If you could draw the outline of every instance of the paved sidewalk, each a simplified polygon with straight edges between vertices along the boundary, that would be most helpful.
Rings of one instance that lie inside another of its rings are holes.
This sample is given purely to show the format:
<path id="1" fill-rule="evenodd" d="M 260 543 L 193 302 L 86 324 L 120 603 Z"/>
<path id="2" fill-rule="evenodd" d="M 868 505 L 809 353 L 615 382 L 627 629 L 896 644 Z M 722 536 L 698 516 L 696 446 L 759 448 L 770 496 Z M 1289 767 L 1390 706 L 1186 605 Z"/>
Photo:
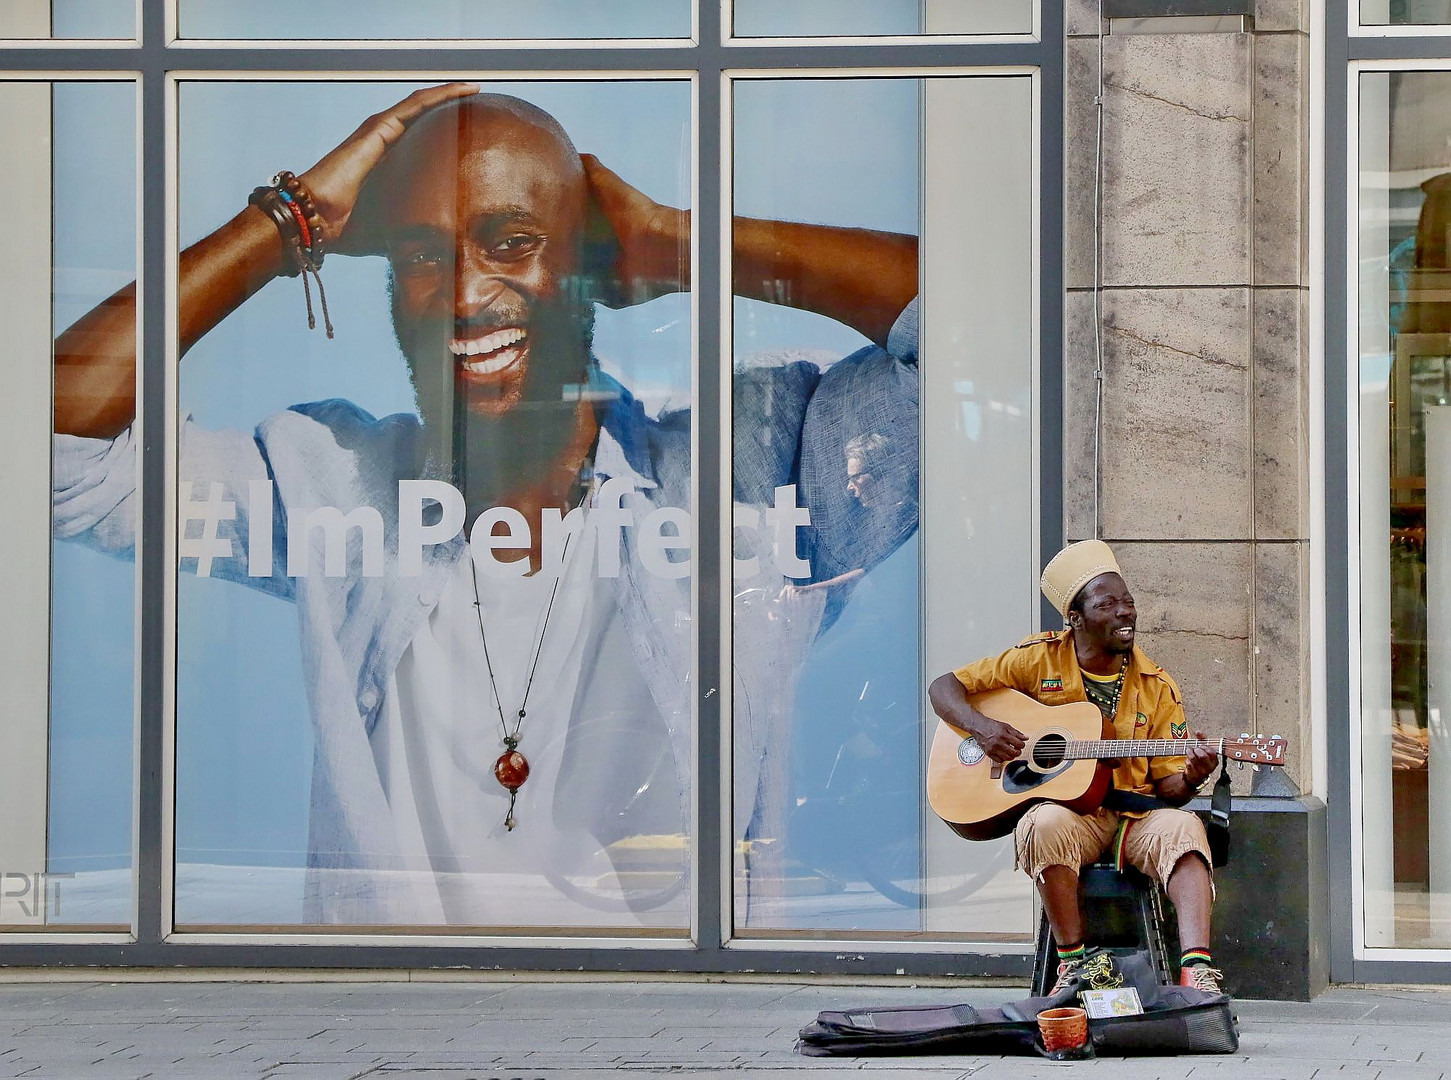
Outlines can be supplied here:
<path id="1" fill-rule="evenodd" d="M 1065 1070 L 1113 1080 L 1451 1080 L 1451 992 L 1337 988 L 1310 1004 L 1240 1002 L 1241 1050 L 1237 1056 L 1117 1059 L 1061 1064 L 1030 1057 L 803 1058 L 793 1052 L 794 1033 L 821 1009 L 852 1005 L 967 1002 L 985 1005 L 1021 997 L 1024 987 L 852 986 L 775 982 L 601 981 L 520 980 L 488 981 L 298 982 L 0 982 L 0 1076 L 77 1079 L 216 1077 L 231 1080 L 391 1080 L 403 1077 L 454 1080 L 616 1080 L 623 1074 L 709 1076 L 740 1070 L 746 1080 L 801 1079 L 803 1069 L 874 1075 L 881 1080 L 1004 1080 L 1063 1079 Z"/>

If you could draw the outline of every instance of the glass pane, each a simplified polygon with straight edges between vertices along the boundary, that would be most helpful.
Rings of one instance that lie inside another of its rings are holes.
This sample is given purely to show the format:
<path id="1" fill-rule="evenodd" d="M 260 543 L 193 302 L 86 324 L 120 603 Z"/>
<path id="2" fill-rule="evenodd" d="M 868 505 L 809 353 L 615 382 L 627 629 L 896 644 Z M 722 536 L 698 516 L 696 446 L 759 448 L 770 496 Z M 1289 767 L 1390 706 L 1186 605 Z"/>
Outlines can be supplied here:
<path id="1" fill-rule="evenodd" d="M 1360 0 L 1360 21 L 1362 25 L 1422 25 L 1451 23 L 1451 0 Z"/>
<path id="2" fill-rule="evenodd" d="M 1451 705 L 1444 673 L 1451 662 L 1451 386 L 1451 268 L 1447 243 L 1451 199 L 1451 72 L 1368 73 L 1360 78 L 1359 339 L 1360 448 L 1362 848 L 1367 945 L 1418 948 L 1451 946 L 1451 742 L 1445 720 Z"/>
<path id="3" fill-rule="evenodd" d="M 394 115 L 411 126 L 378 165 L 378 143 L 347 140 L 356 125 L 416 89 L 399 83 L 183 83 L 179 115 L 182 351 L 179 518 L 184 524 L 178 597 L 176 915 L 182 926 L 365 926 L 683 932 L 688 928 L 694 665 L 691 616 L 691 324 L 689 292 L 690 86 L 683 81 L 493 83 L 482 97 L 425 89 Z M 245 205 L 253 185 L 287 164 L 304 170 L 331 255 L 312 285 L 282 275 L 295 245 L 263 211 Z M 514 739 L 530 773 L 515 759 L 499 780 L 496 766 Z M 308 293 L 319 326 L 307 327 Z"/>
<path id="4" fill-rule="evenodd" d="M 0 729 L 0 868 L 6 883 L 0 899 L 0 928 L 18 930 L 129 927 L 132 915 L 133 715 L 135 503 L 97 481 L 107 471 L 134 493 L 136 475 L 131 432 L 104 413 L 94 389 L 104 383 L 129 400 L 134 391 L 134 312 L 123 299 L 113 306 L 106 326 L 81 321 L 86 312 L 130 283 L 136 271 L 135 86 L 129 83 L 0 83 L 0 192 L 8 205 L 29 208 L 10 224 L 0 266 L 0 317 L 10 350 L 0 452 L 0 500 L 7 509 L 7 526 L 0 544 L 0 591 L 7 603 L 0 639 L 0 681 L 6 688 L 7 721 Z M 120 346 L 120 363 L 97 358 L 89 347 L 103 333 Z"/>
<path id="5" fill-rule="evenodd" d="M 528 4 L 502 0 L 412 0 L 405 4 L 390 0 L 316 0 L 300 5 L 283 0 L 252 0 L 244 5 L 231 0 L 177 0 L 181 38 L 402 40 L 411 39 L 584 39 L 689 38 L 692 30 L 692 0 L 533 0 Z"/>
<path id="6" fill-rule="evenodd" d="M 735 924 L 740 933 L 936 932 L 1026 938 L 1032 909 L 1027 884 L 1004 841 L 968 844 L 925 811 L 922 786 L 925 755 L 936 725 L 922 691 L 924 671 L 942 672 L 1021 639 L 1037 625 L 1033 533 L 1032 336 L 1032 86 L 1026 78 L 743 81 L 735 83 L 734 388 L 734 732 Z"/>
<path id="7" fill-rule="evenodd" d="M 7 0 L 0 8 L 0 39 L 135 39 L 137 0 Z"/>
<path id="8" fill-rule="evenodd" d="M 1033 31 L 1034 0 L 733 0 L 733 24 L 736 37 L 791 37 L 1027 34 Z"/>

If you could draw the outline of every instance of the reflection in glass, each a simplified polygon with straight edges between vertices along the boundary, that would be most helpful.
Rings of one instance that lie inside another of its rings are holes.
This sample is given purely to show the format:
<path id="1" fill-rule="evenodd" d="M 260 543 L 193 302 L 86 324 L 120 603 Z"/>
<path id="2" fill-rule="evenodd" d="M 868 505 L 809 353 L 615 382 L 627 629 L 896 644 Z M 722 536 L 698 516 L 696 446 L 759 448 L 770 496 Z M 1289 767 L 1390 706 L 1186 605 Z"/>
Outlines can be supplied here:
<path id="1" fill-rule="evenodd" d="M 1007 247 L 984 260 L 948 212 L 943 247 L 919 252 L 919 223 L 933 202 L 934 176 L 945 194 L 974 191 L 977 174 L 989 160 L 1017 192 L 1027 191 L 1028 87 L 1024 80 L 996 80 L 1022 93 L 1002 100 L 941 98 L 954 81 L 896 80 L 740 81 L 735 85 L 733 697 L 737 933 L 952 930 L 1016 937 L 1026 932 L 1032 910 L 1003 844 L 968 845 L 925 817 L 922 791 L 924 626 L 951 657 L 1019 638 L 1031 628 L 1032 576 L 1014 563 L 1031 533 L 1031 356 L 1026 335 L 997 334 L 1003 347 L 991 364 L 956 347 L 939 353 L 935 373 L 918 369 L 919 343 L 937 333 L 950 341 L 993 334 L 989 326 L 922 321 L 919 263 L 929 267 L 928 292 L 936 286 L 971 313 L 992 291 L 960 292 L 974 283 L 954 260 L 996 279 L 1010 303 L 989 302 L 990 319 L 1026 326 L 1031 296 L 1031 210 L 1024 198 L 993 204 Z M 980 163 L 923 161 L 924 110 L 932 116 L 1016 116 L 1022 127 L 990 149 L 970 141 L 973 158 Z M 977 490 L 976 504 L 956 510 L 960 474 L 935 481 L 946 513 L 935 526 L 918 499 L 925 486 L 919 430 L 968 475 L 998 475 L 997 495 Z M 953 563 L 935 579 L 960 579 L 986 610 L 966 615 L 954 596 L 949 621 L 936 602 L 921 603 L 925 574 L 921 522 Z M 1003 537 L 981 524 L 976 544 L 964 528 L 992 497 L 1001 502 Z M 983 431 L 984 400 L 1014 417 Z M 925 381 L 935 391 L 919 419 L 919 386 Z M 1017 462 L 990 459 L 1011 446 Z M 927 174 L 928 208 L 918 200 Z"/>
<path id="2" fill-rule="evenodd" d="M 1360 333 L 1359 338 L 1362 693 L 1361 724 L 1365 931 L 1370 946 L 1451 947 L 1451 750 L 1442 719 L 1451 705 L 1445 676 L 1451 656 L 1451 309 L 1446 284 L 1451 277 L 1447 240 L 1451 203 L 1451 73 L 1409 72 L 1364 74 L 1360 83 Z"/>
<path id="3" fill-rule="evenodd" d="M 30 83 L 0 83 L 0 191 L 9 205 L 28 208 L 11 222 L 0 264 L 0 316 L 10 352 L 0 434 L 0 499 L 6 507 L 6 528 L 0 542 L 0 591 L 6 598 L 7 616 L 0 628 L 0 681 L 5 687 L 7 720 L 0 732 L 0 867 L 7 883 L 0 900 L 0 927 L 11 929 L 121 928 L 130 925 L 132 885 L 134 571 L 131 564 L 106 558 L 73 541 L 71 507 L 100 496 L 79 486 L 65 468 L 65 439 L 52 441 L 51 327 L 65 328 L 135 274 L 135 87 L 128 83 Z M 134 549 L 135 529 L 122 527 L 112 537 L 117 550 Z"/>
<path id="4" fill-rule="evenodd" d="M 733 27 L 737 37 L 806 37 L 1024 34 L 1032 32 L 1034 0 L 733 0 Z"/>
<path id="5" fill-rule="evenodd" d="M 282 0 L 252 0 L 244 5 L 231 0 L 177 0 L 181 38 L 401 40 L 414 39 L 585 39 L 688 38 L 691 33 L 691 0 L 533 0 L 525 4 L 506 0 L 409 0 L 407 4 L 389 0 L 312 0 L 304 6 Z"/>

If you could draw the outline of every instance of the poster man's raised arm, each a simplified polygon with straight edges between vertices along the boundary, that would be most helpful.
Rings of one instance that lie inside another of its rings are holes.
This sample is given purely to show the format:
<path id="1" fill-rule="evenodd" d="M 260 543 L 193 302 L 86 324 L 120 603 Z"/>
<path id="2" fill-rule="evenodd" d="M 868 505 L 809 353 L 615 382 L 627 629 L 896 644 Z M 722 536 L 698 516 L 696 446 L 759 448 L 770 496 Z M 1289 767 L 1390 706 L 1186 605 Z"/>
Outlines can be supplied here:
<path id="1" fill-rule="evenodd" d="M 733 232 L 733 290 L 736 295 L 809 310 L 848 325 L 879 345 L 885 345 L 893 324 L 918 291 L 918 238 L 872 230 L 736 217 Z M 618 300 L 622 303 L 637 303 L 689 281 L 689 212 L 661 206 L 634 189 L 591 155 L 582 155 L 593 197 L 619 238 L 621 251 L 616 279 L 630 284 L 632 291 Z"/>
<path id="2" fill-rule="evenodd" d="M 135 417 L 136 291 L 134 283 L 117 292 L 60 335 L 56 343 L 54 425 L 55 433 L 111 439 L 129 427 Z M 283 273 L 286 266 L 276 227 L 265 213 L 248 206 L 225 224 L 181 253 L 179 265 L 179 348 L 181 355 L 271 280 Z M 364 180 L 413 121 L 435 105 L 478 92 L 476 85 L 456 83 L 418 90 L 394 106 L 371 117 L 302 177 L 326 226 L 330 250 L 348 254 L 368 250 L 368 239 L 349 234 L 348 225 Z"/>

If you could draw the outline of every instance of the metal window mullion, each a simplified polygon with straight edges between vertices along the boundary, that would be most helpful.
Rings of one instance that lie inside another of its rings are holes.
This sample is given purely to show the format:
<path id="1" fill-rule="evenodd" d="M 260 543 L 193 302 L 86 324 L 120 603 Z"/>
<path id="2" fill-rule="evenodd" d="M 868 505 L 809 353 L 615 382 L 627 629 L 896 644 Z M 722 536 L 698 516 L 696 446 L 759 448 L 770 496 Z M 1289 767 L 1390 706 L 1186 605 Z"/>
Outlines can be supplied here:
<path id="1" fill-rule="evenodd" d="M 1039 411 L 1039 538 L 1041 563 L 1045 565 L 1064 543 L 1064 491 L 1063 442 L 1065 343 L 1064 203 L 1067 180 L 1065 173 L 1065 45 L 1063 4 L 1042 0 L 1041 11 L 1043 45 L 1040 56 L 1039 235 L 1038 287 L 1040 296 L 1037 404 Z M 1058 626 L 1058 611 L 1043 597 L 1040 601 L 1042 627 Z"/>
<path id="2" fill-rule="evenodd" d="M 166 640 L 168 581 L 166 522 L 168 501 L 166 452 L 169 444 L 167 402 L 167 280 L 166 224 L 169 189 L 166 173 L 165 0 L 141 0 L 141 121 L 140 128 L 141 184 L 138 196 L 141 230 L 139 274 L 138 351 L 141 496 L 138 543 L 139 587 L 137 769 L 136 936 L 142 948 L 163 941 L 164 833 L 164 777 Z"/>
<path id="3" fill-rule="evenodd" d="M 695 918 L 697 947 L 703 952 L 719 953 L 731 929 L 726 924 L 725 886 L 734 836 L 723 803 L 724 779 L 731 774 L 722 748 L 731 744 L 724 736 L 731 718 L 722 709 L 723 656 L 721 588 L 726 578 L 720 541 L 722 501 L 728 497 L 721 480 L 730 423 L 722 409 L 723 321 L 729 315 L 722 302 L 722 272 L 729 238 L 722 235 L 722 78 L 724 51 L 720 42 L 720 0 L 697 0 L 700 48 L 693 60 L 697 65 L 696 165 L 698 180 L 698 204 L 691 209 L 699 278 L 691 283 L 697 306 L 696 428 L 697 456 L 691 466 L 697 479 L 696 576 L 698 603 L 696 815 L 697 833 L 694 842 L 697 907 Z"/>

